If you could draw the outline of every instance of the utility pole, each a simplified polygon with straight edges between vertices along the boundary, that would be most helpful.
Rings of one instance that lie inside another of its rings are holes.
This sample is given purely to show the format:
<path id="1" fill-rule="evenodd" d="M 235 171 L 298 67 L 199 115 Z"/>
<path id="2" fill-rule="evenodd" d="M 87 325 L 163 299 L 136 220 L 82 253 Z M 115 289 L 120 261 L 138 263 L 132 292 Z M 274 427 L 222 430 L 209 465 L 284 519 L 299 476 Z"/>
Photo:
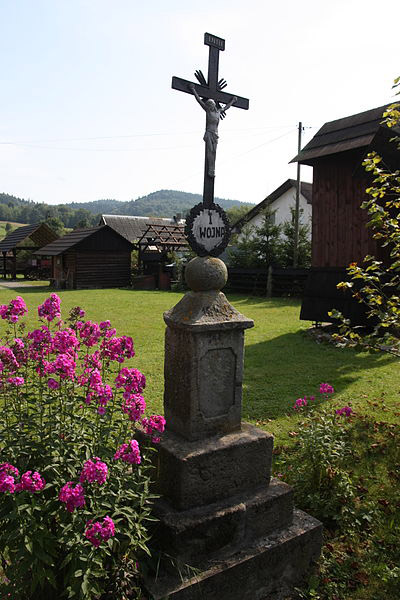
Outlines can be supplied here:
<path id="1" fill-rule="evenodd" d="M 298 265 L 298 256 L 299 234 L 300 201 L 301 184 L 300 173 L 300 162 L 297 162 L 297 181 L 296 190 L 295 213 L 295 228 L 294 243 L 293 266 L 296 269 Z M 302 122 L 299 122 L 298 127 L 298 155 L 301 150 L 301 141 L 303 128 L 302 126 Z"/>

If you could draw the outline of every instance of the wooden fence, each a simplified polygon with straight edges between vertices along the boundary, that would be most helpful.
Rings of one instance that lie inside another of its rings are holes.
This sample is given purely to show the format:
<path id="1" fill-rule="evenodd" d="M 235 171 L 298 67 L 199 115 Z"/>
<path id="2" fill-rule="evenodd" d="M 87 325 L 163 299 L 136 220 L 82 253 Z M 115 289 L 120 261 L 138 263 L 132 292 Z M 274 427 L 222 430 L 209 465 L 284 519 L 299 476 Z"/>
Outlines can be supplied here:
<path id="1" fill-rule="evenodd" d="M 280 268 L 270 267 L 267 269 L 250 269 L 228 268 L 228 281 L 226 289 L 230 291 L 246 293 L 250 295 L 270 296 L 302 297 L 304 290 L 306 281 L 309 273 L 309 269 L 297 268 Z"/>

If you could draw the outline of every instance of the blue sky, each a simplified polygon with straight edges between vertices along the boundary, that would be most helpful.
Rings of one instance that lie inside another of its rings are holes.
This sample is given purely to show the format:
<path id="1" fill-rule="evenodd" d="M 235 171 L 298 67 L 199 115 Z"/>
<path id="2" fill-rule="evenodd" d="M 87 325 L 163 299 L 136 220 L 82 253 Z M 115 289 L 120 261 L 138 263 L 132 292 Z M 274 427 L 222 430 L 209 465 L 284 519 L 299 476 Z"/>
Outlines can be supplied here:
<path id="1" fill-rule="evenodd" d="M 196 2 L 175 0 L 144 2 L 125 0 L 0 0 L 0 192 L 52 203 L 112 198 L 127 201 L 160 189 L 176 189 L 191 192 L 202 192 L 204 113 L 191 96 L 170 89 L 172 74 L 192 80 L 195 69 L 207 70 L 208 48 L 203 45 L 203 34 L 207 31 L 226 39 L 226 50 L 220 55 L 220 74 L 229 82 L 226 90 L 250 98 L 250 111 L 231 109 L 220 126 L 215 188 L 216 195 L 257 203 L 289 177 L 296 177 L 296 166 L 287 164 L 297 151 L 297 122 L 305 124 L 304 144 L 325 122 L 393 101 L 392 80 L 400 74 L 398 37 L 393 33 L 400 16 L 400 3 L 396 0 L 379 3 L 371 0 L 295 1 L 220 0 Z M 303 169 L 303 179 L 311 181 L 311 169 Z"/>

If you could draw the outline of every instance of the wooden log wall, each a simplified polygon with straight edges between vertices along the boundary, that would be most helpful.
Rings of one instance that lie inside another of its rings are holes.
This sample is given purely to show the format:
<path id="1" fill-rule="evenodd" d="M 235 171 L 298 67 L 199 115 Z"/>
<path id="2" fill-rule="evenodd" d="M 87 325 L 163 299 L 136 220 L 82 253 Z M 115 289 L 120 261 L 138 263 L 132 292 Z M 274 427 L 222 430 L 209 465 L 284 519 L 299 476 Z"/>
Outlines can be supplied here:
<path id="1" fill-rule="evenodd" d="M 361 159 L 359 151 L 351 151 L 318 160 L 314 165 L 313 198 L 312 251 L 312 267 L 344 267 L 353 261 L 360 262 L 368 254 L 379 255 L 376 242 L 372 237 L 371 230 L 366 227 L 368 220 L 368 215 L 366 210 L 360 208 L 361 203 L 367 198 L 365 190 L 370 184 L 368 177 L 357 165 Z"/>
<path id="2" fill-rule="evenodd" d="M 130 285 L 131 273 L 131 257 L 130 252 L 118 253 L 96 251 L 98 252 L 72 253 L 67 253 L 64 255 L 65 265 L 69 270 L 68 279 L 68 286 L 75 289 L 125 287 Z"/>

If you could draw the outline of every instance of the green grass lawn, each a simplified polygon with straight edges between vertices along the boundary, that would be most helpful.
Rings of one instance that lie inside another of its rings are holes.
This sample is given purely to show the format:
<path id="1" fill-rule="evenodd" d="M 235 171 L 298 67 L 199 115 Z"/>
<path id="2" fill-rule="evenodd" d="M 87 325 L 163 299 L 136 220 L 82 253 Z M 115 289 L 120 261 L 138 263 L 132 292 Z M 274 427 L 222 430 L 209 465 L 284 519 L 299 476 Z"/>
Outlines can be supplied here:
<path id="1" fill-rule="evenodd" d="M 365 406 L 367 399 L 373 400 L 385 397 L 389 406 L 397 406 L 400 400 L 398 380 L 398 362 L 387 356 L 365 354 L 316 343 L 305 334 L 311 323 L 299 321 L 300 301 L 290 299 L 265 299 L 231 295 L 229 299 L 239 311 L 254 320 L 255 326 L 245 333 L 245 368 L 243 398 L 243 418 L 273 432 L 278 444 L 298 422 L 298 417 L 291 409 L 297 397 L 316 394 L 321 382 L 330 382 L 335 388 L 335 405 L 342 405 L 352 401 L 355 408 Z M 170 292 L 137 291 L 126 289 L 59 291 L 64 315 L 75 305 L 85 308 L 87 319 L 101 321 L 109 318 L 119 334 L 125 334 L 133 337 L 136 351 L 135 366 L 143 371 L 147 379 L 146 399 L 154 411 L 162 411 L 164 331 L 163 312 L 177 303 L 183 294 Z M 29 308 L 28 324 L 35 322 L 36 308 L 50 292 L 48 288 L 37 286 L 14 289 L 0 289 L 0 303 L 6 303 L 17 295 L 23 296 Z"/>
<path id="2" fill-rule="evenodd" d="M 386 355 L 368 354 L 317 343 L 306 334 L 311 323 L 299 321 L 300 301 L 290 299 L 267 299 L 230 295 L 229 299 L 239 311 L 254 320 L 255 327 L 245 332 L 245 367 L 243 397 L 243 418 L 273 433 L 277 453 L 288 453 L 296 465 L 296 441 L 304 415 L 292 410 L 294 402 L 300 396 L 318 395 L 319 384 L 326 381 L 335 387 L 334 399 L 325 401 L 335 408 L 350 404 L 360 417 L 354 436 L 355 443 L 353 463 L 349 464 L 351 476 L 361 491 L 361 503 L 365 496 L 378 512 L 379 527 L 365 537 L 347 532 L 328 532 L 329 542 L 323 563 L 327 570 L 326 578 L 336 578 L 349 582 L 343 595 L 308 595 L 302 597 L 317 600 L 382 600 L 398 600 L 400 592 L 380 594 L 380 578 L 386 576 L 386 559 L 392 565 L 398 548 L 396 534 L 399 530 L 400 497 L 398 493 L 400 477 L 400 457 L 398 447 L 398 426 L 400 411 L 399 361 Z M 102 290 L 60 291 L 64 315 L 77 304 L 86 310 L 86 318 L 99 321 L 110 319 L 118 333 L 133 336 L 137 354 L 132 363 L 147 376 L 145 395 L 150 412 L 162 412 L 164 331 L 163 312 L 177 303 L 183 294 L 170 292 L 151 292 L 122 289 Z M 6 303 L 17 295 L 23 296 L 29 308 L 28 325 L 36 322 L 36 307 L 50 293 L 49 289 L 40 286 L 11 289 L 0 288 L 0 303 Z M 387 576 L 400 581 L 400 573 L 392 569 Z"/>

